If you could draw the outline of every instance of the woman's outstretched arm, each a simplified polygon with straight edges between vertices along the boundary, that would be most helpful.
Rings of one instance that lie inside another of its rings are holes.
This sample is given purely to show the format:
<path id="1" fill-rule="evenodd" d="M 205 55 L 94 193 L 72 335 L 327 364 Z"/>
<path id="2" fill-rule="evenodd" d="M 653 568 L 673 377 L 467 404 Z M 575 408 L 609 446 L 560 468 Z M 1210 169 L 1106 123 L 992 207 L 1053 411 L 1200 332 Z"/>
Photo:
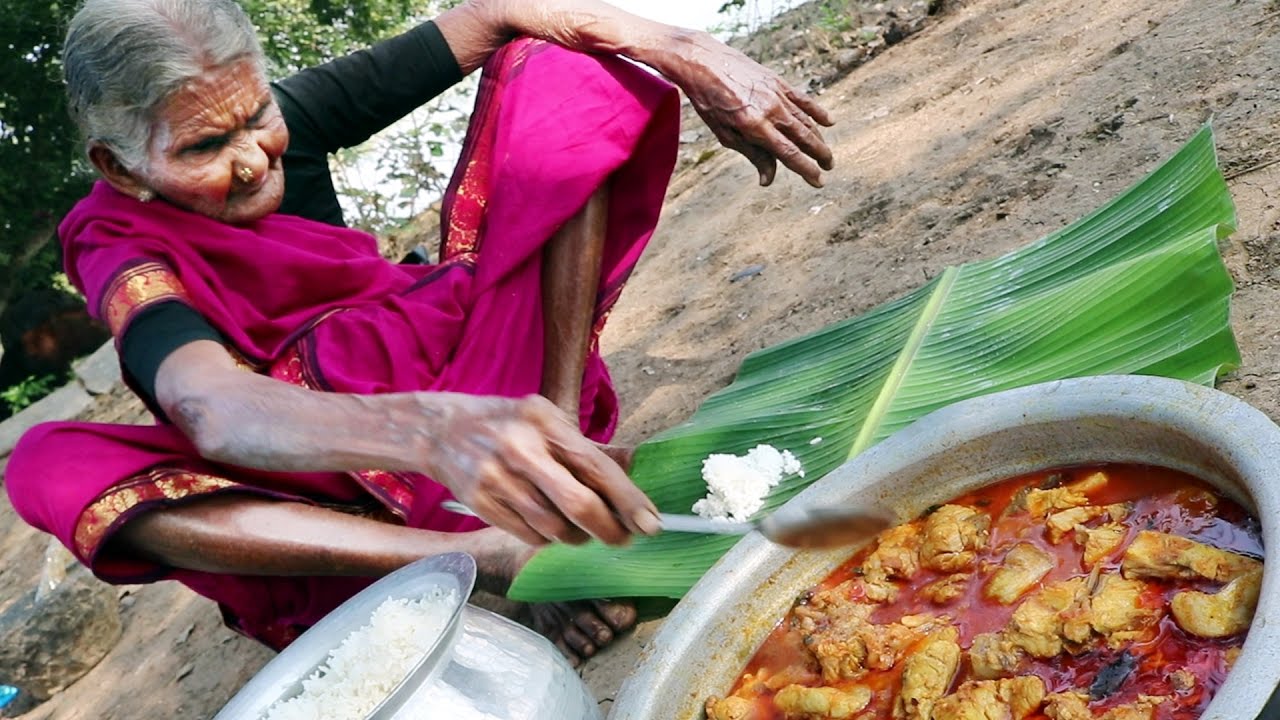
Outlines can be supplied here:
<path id="1" fill-rule="evenodd" d="M 833 156 L 818 127 L 833 124 L 829 114 L 811 98 L 786 83 L 776 74 L 704 32 L 687 30 L 641 18 L 597 0 L 471 0 L 442 14 L 436 21 L 465 74 L 477 68 L 500 46 L 519 34 L 537 37 L 577 51 L 621 55 L 650 66 L 681 88 L 722 144 L 745 155 L 758 169 L 762 186 L 772 182 L 778 161 L 815 186 L 821 186 L 821 171 L 833 168 Z"/>
<path id="2" fill-rule="evenodd" d="M 590 535 L 609 543 L 624 543 L 631 533 L 653 533 L 659 529 L 654 506 L 615 463 L 548 400 L 539 396 L 507 398 L 449 393 L 400 393 L 370 396 L 312 391 L 241 370 L 220 343 L 201 339 L 178 348 L 161 363 L 156 380 L 156 400 L 170 419 L 189 437 L 202 457 L 216 462 L 271 471 L 407 470 L 425 473 L 448 488 L 487 521 L 531 544 L 584 541 Z"/>
<path id="3" fill-rule="evenodd" d="M 198 499 L 180 506 L 144 513 L 122 527 L 103 551 L 109 553 L 119 550 L 168 566 L 221 574 L 288 576 L 350 576 L 379 577 L 418 559 L 443 552 L 465 550 L 476 558 L 482 589 L 503 594 L 515 569 L 514 542 L 496 530 L 459 534 L 414 529 L 295 502 L 287 502 L 248 495 L 228 494 Z"/>

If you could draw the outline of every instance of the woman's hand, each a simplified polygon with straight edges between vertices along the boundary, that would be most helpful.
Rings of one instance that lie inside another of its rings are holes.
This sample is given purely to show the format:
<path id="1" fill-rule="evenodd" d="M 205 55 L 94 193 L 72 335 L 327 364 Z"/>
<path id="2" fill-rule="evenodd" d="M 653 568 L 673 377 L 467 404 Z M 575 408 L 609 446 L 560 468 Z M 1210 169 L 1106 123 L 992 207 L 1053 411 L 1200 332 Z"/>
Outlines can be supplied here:
<path id="1" fill-rule="evenodd" d="M 773 182 L 778 161 L 816 187 L 822 186 L 821 171 L 833 168 L 832 153 L 817 128 L 834 124 L 826 111 L 808 96 L 790 86 L 775 73 L 704 32 L 688 30 L 644 19 L 597 0 L 470 0 L 442 14 L 436 21 L 465 74 L 480 66 L 497 48 L 517 35 L 528 35 L 583 52 L 622 55 L 652 67 L 683 90 L 722 145 L 744 154 L 757 168 L 762 186 Z"/>
<path id="2" fill-rule="evenodd" d="M 293 472 L 379 469 L 423 472 L 444 485 L 485 520 L 535 545 L 551 541 L 584 542 L 589 535 L 611 544 L 625 543 L 632 532 L 652 534 L 659 530 L 654 504 L 634 485 L 611 455 L 612 447 L 590 442 L 560 410 L 543 397 L 510 398 L 434 392 L 400 393 L 366 396 L 312 391 L 238 369 L 233 358 L 216 341 L 191 341 L 168 356 L 157 373 L 157 402 L 191 440 L 202 457 L 217 462 L 272 471 Z"/>
<path id="3" fill-rule="evenodd" d="M 761 185 L 769 185 L 775 177 L 777 161 L 798 174 L 814 187 L 822 187 L 821 171 L 833 169 L 833 157 L 817 126 L 831 126 L 833 122 L 827 112 L 811 98 L 789 85 L 775 73 L 752 60 L 739 51 L 720 42 L 705 33 L 688 33 L 675 41 L 688 48 L 677 52 L 664 73 L 685 92 L 695 109 L 722 144 L 745 155 L 759 171 Z"/>
<path id="4" fill-rule="evenodd" d="M 490 523 L 509 531 L 527 543 L 538 545 L 551 541 L 583 543 L 590 535 L 610 544 L 624 544 L 632 533 L 652 534 L 659 530 L 655 506 L 632 482 L 602 446 L 587 440 L 561 411 L 543 397 L 505 398 L 447 393 L 423 393 L 420 398 L 433 429 L 422 462 L 425 473 L 451 490 L 457 498 Z"/>

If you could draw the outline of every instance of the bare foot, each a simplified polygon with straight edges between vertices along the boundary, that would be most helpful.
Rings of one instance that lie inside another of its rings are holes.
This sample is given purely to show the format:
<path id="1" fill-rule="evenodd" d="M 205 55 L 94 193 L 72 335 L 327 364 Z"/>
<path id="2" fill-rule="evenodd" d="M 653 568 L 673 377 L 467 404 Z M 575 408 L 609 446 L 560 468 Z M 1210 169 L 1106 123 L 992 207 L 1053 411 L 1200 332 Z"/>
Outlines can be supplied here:
<path id="1" fill-rule="evenodd" d="M 637 620 L 637 612 L 630 602 L 609 600 L 587 600 L 562 603 L 524 603 L 506 600 L 505 593 L 518 571 L 532 556 L 536 549 L 521 542 L 513 536 L 494 527 L 469 533 L 473 544 L 469 550 L 477 560 L 477 588 L 487 594 L 500 596 L 503 602 L 481 604 L 523 624 L 551 640 L 575 667 L 594 655 L 623 632 L 633 627 Z"/>

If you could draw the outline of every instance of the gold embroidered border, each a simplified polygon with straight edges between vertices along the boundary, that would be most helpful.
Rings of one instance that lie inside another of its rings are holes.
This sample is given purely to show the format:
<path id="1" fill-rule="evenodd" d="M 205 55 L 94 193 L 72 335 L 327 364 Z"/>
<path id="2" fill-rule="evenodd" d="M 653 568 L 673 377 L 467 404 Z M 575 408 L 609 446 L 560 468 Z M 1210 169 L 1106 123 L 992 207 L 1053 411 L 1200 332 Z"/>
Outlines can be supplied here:
<path id="1" fill-rule="evenodd" d="M 467 163 L 456 191 L 450 214 L 446 245 L 443 259 L 450 258 L 477 250 L 479 242 L 479 229 L 487 203 L 485 191 L 485 178 L 480 176 L 487 174 L 488 166 L 474 159 Z"/>
<path id="2" fill-rule="evenodd" d="M 125 514 L 142 505 L 162 501 L 172 501 L 240 486 L 240 483 L 216 476 L 170 469 L 157 469 L 143 475 L 133 477 L 109 489 L 82 511 L 75 532 L 75 545 L 81 559 L 91 559 L 107 534 Z"/>
<path id="3" fill-rule="evenodd" d="M 127 269 L 114 278 L 103 297 L 102 315 L 113 335 L 119 337 L 131 317 L 144 308 L 161 301 L 178 300 L 190 303 L 189 296 L 181 282 L 169 268 L 157 262 L 145 262 Z"/>

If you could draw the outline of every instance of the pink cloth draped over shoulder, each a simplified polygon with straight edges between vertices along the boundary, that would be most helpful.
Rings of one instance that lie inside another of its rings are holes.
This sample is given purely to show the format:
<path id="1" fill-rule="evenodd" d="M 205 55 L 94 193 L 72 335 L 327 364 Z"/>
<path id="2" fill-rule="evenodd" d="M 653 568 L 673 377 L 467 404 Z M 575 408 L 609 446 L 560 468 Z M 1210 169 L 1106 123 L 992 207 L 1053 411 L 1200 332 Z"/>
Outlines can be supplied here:
<path id="1" fill-rule="evenodd" d="M 577 54 L 537 41 L 518 40 L 488 62 L 462 155 L 443 205 L 441 262 L 433 266 L 399 266 L 381 259 L 373 236 L 292 216 L 273 215 L 247 226 L 229 226 L 160 202 L 144 205 L 100 182 L 60 225 L 68 275 L 118 339 L 138 312 L 158 302 L 181 301 L 195 308 L 218 329 L 248 369 L 319 390 L 360 393 L 431 390 L 517 396 L 539 391 L 543 350 L 541 271 L 543 245 L 606 182 L 610 187 L 606 246 L 593 338 L 584 377 L 579 424 L 586 436 L 605 442 L 616 428 L 617 400 L 594 338 L 653 231 L 674 161 L 678 123 L 678 95 L 666 82 L 620 59 Z M 55 535 L 102 578 L 121 583 L 173 578 L 220 603 L 228 624 L 279 648 L 359 589 L 368 579 L 241 577 L 172 569 L 100 550 L 117 529 L 141 512 L 217 493 L 242 492 L 312 502 L 355 512 L 376 512 L 412 526 L 447 531 L 475 530 L 480 522 L 438 509 L 448 490 L 414 473 L 269 473 L 209 463 L 172 425 L 126 426 L 72 422 L 42 424 L 23 437 L 7 465 L 6 486 L 17 512 L 29 523 Z"/>

